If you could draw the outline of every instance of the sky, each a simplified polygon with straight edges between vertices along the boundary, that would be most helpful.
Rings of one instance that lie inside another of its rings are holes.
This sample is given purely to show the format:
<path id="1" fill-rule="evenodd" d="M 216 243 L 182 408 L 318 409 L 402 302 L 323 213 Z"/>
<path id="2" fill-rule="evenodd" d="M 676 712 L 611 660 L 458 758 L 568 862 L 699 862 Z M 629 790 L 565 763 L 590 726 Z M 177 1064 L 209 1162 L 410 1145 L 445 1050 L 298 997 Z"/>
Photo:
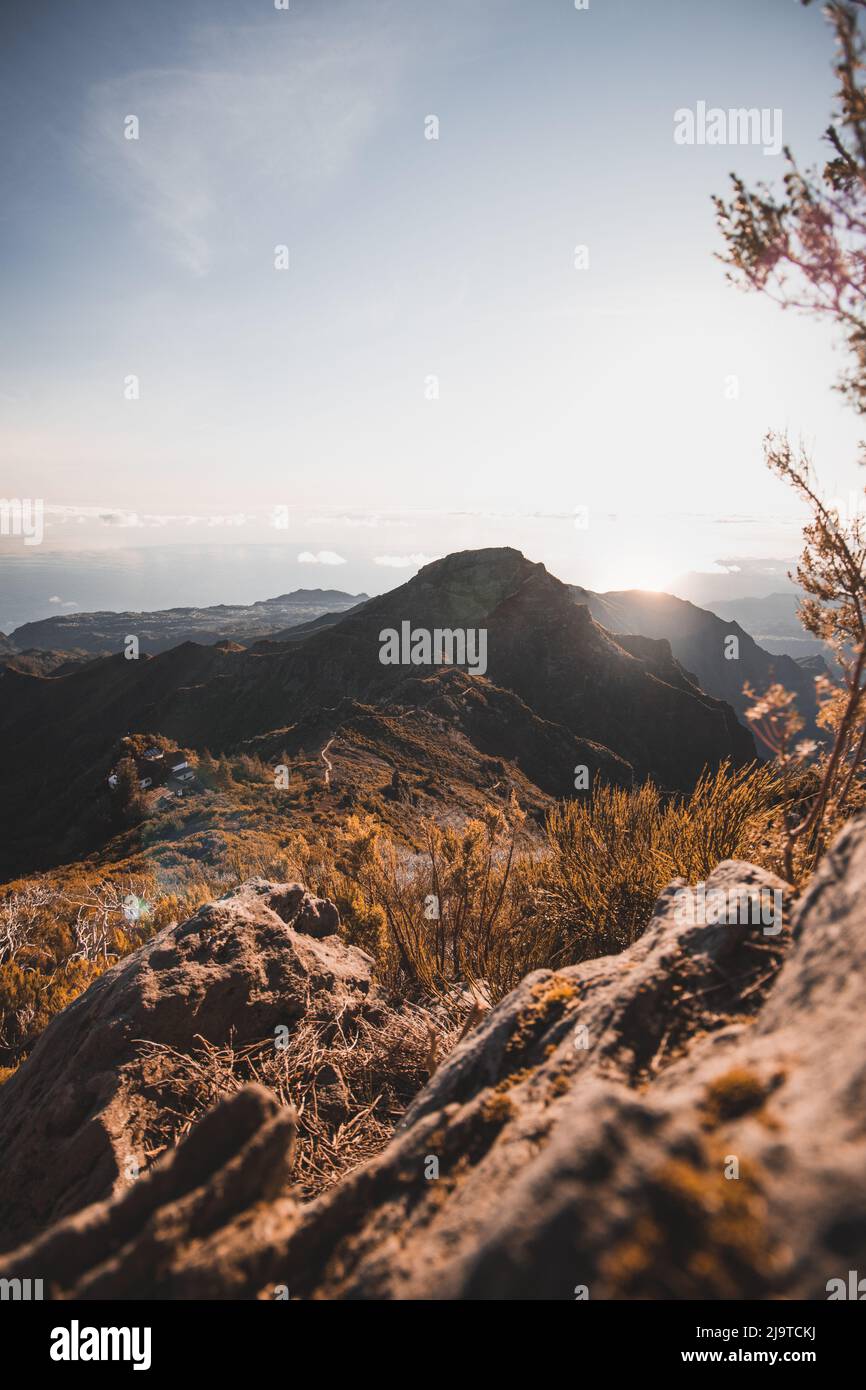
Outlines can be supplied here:
<path id="1" fill-rule="evenodd" d="M 39 574 L 49 555 L 187 545 L 213 548 L 211 592 L 220 593 L 219 549 L 227 545 L 284 547 L 285 591 L 299 584 L 375 592 L 403 581 L 430 558 L 469 546 L 514 544 L 567 580 L 595 588 L 672 588 L 685 572 L 756 574 L 752 593 L 781 587 L 763 574 L 797 554 L 802 510 L 762 463 L 762 438 L 769 427 L 806 439 L 827 494 L 844 499 L 861 486 L 857 419 L 831 388 L 843 361 L 828 329 L 726 285 L 711 200 L 735 169 L 749 181 L 780 179 L 785 159 L 758 146 L 678 145 L 675 112 L 699 104 L 780 111 L 784 137 L 803 164 L 819 158 L 833 99 L 832 37 L 819 12 L 786 0 L 593 0 L 581 11 L 569 0 L 291 0 L 287 11 L 268 0 L 83 0 L 76 4 L 5 0 L 0 13 L 0 495 L 44 501 L 44 541 L 25 550 L 21 536 L 0 536 L 0 552 Z M 226 568 L 224 602 L 239 601 L 237 563 Z M 77 594 L 49 596 L 74 608 Z"/>

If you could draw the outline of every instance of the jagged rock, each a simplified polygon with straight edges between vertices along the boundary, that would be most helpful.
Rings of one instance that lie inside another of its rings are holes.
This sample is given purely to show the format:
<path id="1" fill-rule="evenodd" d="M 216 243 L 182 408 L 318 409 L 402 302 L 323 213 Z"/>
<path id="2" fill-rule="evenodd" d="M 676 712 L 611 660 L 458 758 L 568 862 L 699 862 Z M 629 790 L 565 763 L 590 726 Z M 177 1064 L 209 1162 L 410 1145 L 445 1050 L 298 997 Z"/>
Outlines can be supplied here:
<path id="1" fill-rule="evenodd" d="M 178 1081 L 165 1057 L 141 1044 L 163 1045 L 185 1055 L 204 1042 L 240 1046 L 274 1036 L 278 1026 L 291 1030 L 308 1014 L 323 1018 L 358 1009 L 371 991 L 371 957 L 334 936 L 339 919 L 334 904 L 313 897 L 300 885 L 251 880 L 235 893 L 202 907 L 189 921 L 166 929 L 108 971 L 50 1023 L 28 1059 L 0 1090 L 0 1249 L 7 1249 L 64 1215 L 122 1190 L 153 1161 L 147 1145 L 161 1114 L 179 1103 Z"/>
<path id="2" fill-rule="evenodd" d="M 256 1207 L 272 1221 L 274 1209 L 290 1224 L 295 1204 L 281 1195 L 291 1169 L 296 1128 L 295 1111 L 279 1105 L 271 1093 L 261 1086 L 249 1085 L 217 1104 L 191 1133 L 189 1139 L 117 1201 L 100 1202 L 55 1224 L 45 1237 L 12 1256 L 8 1266 L 45 1269 L 44 1284 L 48 1297 L 64 1297 L 63 1290 L 74 1284 L 76 1297 L 101 1299 L 146 1296 L 177 1299 L 225 1296 L 235 1283 L 240 1292 L 249 1278 L 250 1239 L 256 1227 L 249 1210 Z M 226 1239 L 239 1219 L 236 1235 Z M 241 1256 L 241 1267 L 235 1269 L 235 1256 Z"/>
<path id="3" fill-rule="evenodd" d="M 292 923 L 296 931 L 319 938 L 335 934 L 339 926 L 339 915 L 336 907 L 331 901 L 314 897 L 302 889 L 302 895 L 297 912 Z M 294 889 L 300 885 L 293 885 Z"/>
<path id="4" fill-rule="evenodd" d="M 190 1253 L 184 1196 L 165 1196 L 140 1196 L 141 1188 L 74 1218 L 88 1228 L 140 1231 L 107 1262 L 103 1248 L 58 1262 L 64 1227 L 0 1262 L 0 1277 L 46 1277 L 56 1296 L 141 1295 L 167 1286 L 137 1254 L 153 1229 L 168 1233 L 162 1247 L 174 1290 L 206 1289 L 209 1296 L 270 1297 L 279 1284 L 300 1298 L 573 1298 L 586 1289 L 591 1297 L 826 1297 L 827 1281 L 866 1267 L 866 1038 L 866 816 L 842 833 L 784 930 L 776 936 L 745 925 L 691 925 L 677 914 L 676 884 L 663 892 L 646 935 L 621 955 L 529 975 L 440 1066 L 386 1149 L 306 1207 L 281 1196 L 215 1215 L 194 1258 Z M 781 882 L 754 866 L 728 862 L 711 874 L 706 889 L 731 890 L 742 883 L 788 894 Z M 186 1145 L 196 1193 L 226 1192 L 223 1170 L 195 1138 Z M 246 1129 L 237 1137 L 237 1155 L 251 1142 Z"/>

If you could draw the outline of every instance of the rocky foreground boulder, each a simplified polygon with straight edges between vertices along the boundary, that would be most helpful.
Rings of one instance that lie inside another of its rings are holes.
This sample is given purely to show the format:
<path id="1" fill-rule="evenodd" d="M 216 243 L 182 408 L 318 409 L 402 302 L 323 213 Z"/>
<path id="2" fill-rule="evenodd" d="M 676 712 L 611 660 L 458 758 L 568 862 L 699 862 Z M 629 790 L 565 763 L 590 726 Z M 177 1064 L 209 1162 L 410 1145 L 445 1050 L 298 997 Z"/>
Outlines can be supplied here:
<path id="1" fill-rule="evenodd" d="M 289 1069 L 295 1090 L 303 1080 L 319 1116 L 333 1127 L 358 1117 L 350 1080 L 331 1056 L 340 1052 L 393 1070 L 395 1050 L 404 1059 L 429 1045 L 425 1030 L 381 1004 L 371 983 L 372 958 L 337 937 L 338 915 L 333 903 L 312 897 L 302 886 L 251 880 L 237 892 L 202 907 L 189 921 L 166 929 L 108 971 L 50 1023 L 27 1060 L 0 1090 L 0 1249 L 9 1249 L 63 1216 L 129 1189 L 213 1102 L 249 1076 L 265 1074 L 284 1092 Z M 413 1094 L 424 1077 L 423 1070 L 413 1077 Z"/>
<path id="2" fill-rule="evenodd" d="M 664 890 L 647 933 L 622 955 L 530 975 L 456 1048 L 418 1095 L 391 1144 L 310 1203 L 296 1201 L 290 1185 L 296 1117 L 263 1088 L 249 1086 L 219 1104 L 176 1149 L 127 1192 L 71 1216 L 0 1262 L 0 1277 L 42 1277 L 54 1297 L 236 1297 L 489 1299 L 827 1297 L 827 1283 L 866 1263 L 866 817 L 845 829 L 781 933 L 747 925 L 691 925 L 678 910 L 677 884 Z M 789 896 L 785 884 L 751 865 L 727 862 L 714 871 L 706 887 L 727 892 L 746 885 Z"/>

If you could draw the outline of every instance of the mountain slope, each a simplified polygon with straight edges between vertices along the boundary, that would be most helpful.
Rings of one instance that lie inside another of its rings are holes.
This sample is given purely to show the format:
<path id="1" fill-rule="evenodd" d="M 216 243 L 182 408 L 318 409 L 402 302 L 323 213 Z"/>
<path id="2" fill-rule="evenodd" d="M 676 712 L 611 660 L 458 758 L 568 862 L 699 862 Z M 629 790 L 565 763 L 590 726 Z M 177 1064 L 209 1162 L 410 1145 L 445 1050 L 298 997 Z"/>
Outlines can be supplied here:
<path id="1" fill-rule="evenodd" d="M 811 734 L 816 732 L 814 721 L 816 705 L 813 676 L 789 656 L 766 652 L 738 623 L 671 595 L 637 590 L 597 593 L 573 585 L 571 589 L 575 602 L 586 605 L 594 618 L 614 634 L 636 633 L 669 642 L 673 656 L 695 678 L 702 689 L 731 705 L 739 718 L 743 718 L 748 702 L 742 692 L 747 681 L 760 693 L 776 681 L 797 693 L 799 706 Z M 739 656 L 730 660 L 726 655 L 729 637 L 737 638 Z"/>
<path id="2" fill-rule="evenodd" d="M 738 724 L 729 708 L 693 684 L 665 650 L 621 643 L 573 602 L 568 588 L 540 568 L 490 616 L 491 677 L 517 692 L 546 718 L 557 718 L 572 730 L 617 750 L 631 762 L 639 776 L 648 776 L 670 788 L 692 786 L 703 767 L 729 757 L 737 766 L 755 757 L 751 736 Z"/>
<path id="3" fill-rule="evenodd" d="M 334 625 L 315 629 L 299 641 L 258 642 L 253 650 L 185 643 L 157 656 L 130 662 L 119 655 L 93 663 L 60 679 L 40 679 L 9 668 L 0 674 L 0 752 L 9 782 L 3 851 L 14 860 L 16 842 L 44 840 L 74 822 L 83 798 L 96 796 L 109 768 L 110 751 L 128 731 L 161 734 L 190 749 L 230 752 L 272 733 L 309 720 L 329 723 L 323 714 L 348 700 L 366 706 L 415 705 L 419 680 L 443 671 L 437 665 L 384 665 L 380 659 L 381 633 L 408 621 L 414 629 L 483 629 L 487 636 L 487 675 L 463 674 L 464 695 L 475 689 L 481 704 L 501 709 L 504 690 L 526 707 L 519 740 L 499 750 L 536 768 L 546 794 L 564 795 L 572 787 L 575 764 L 586 760 L 592 772 L 606 766 L 615 778 L 649 776 L 670 790 L 690 788 L 704 767 L 728 759 L 739 766 L 755 757 L 751 736 L 736 721 L 729 706 L 699 690 L 660 644 L 614 638 L 575 603 L 568 587 L 512 549 L 461 552 L 427 566 L 403 586 L 355 607 Z M 564 765 L 552 768 L 548 754 L 531 750 L 538 734 L 527 734 L 533 718 L 556 727 Z M 600 751 L 577 758 L 575 739 Z M 498 716 L 487 717 L 487 739 Z"/>

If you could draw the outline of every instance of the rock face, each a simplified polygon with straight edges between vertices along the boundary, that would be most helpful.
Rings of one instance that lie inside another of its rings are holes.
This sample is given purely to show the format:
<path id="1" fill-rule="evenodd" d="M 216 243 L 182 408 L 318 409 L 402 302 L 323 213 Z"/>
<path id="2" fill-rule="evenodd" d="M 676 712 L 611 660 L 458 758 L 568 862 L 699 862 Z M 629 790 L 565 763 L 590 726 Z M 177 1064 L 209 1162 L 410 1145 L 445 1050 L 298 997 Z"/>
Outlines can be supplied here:
<path id="1" fill-rule="evenodd" d="M 24 1259 L 50 1271 L 55 1296 L 74 1284 L 80 1297 L 106 1299 L 137 1297 L 144 1287 L 153 1295 L 171 1298 L 225 1297 L 230 1289 L 240 1293 L 249 1279 L 260 1234 L 249 1213 L 256 1208 L 268 1223 L 279 1213 L 290 1224 L 295 1204 L 279 1196 L 290 1175 L 296 1128 L 296 1115 L 260 1086 L 250 1085 L 217 1105 L 194 1130 L 187 1141 L 119 1201 L 99 1203 L 55 1226 Z M 235 1268 L 233 1255 L 240 1253 L 232 1223 L 239 1218 L 245 1232 L 245 1255 L 253 1258 Z M 222 1248 L 228 1232 L 232 1232 L 225 1255 Z"/>
<path id="2" fill-rule="evenodd" d="M 201 1043 L 243 1045 L 274 1036 L 277 1027 L 293 1030 L 308 1014 L 330 1016 L 358 1008 L 370 994 L 370 957 L 336 938 L 337 912 L 332 903 L 313 898 L 298 884 L 276 885 L 253 879 L 237 893 L 202 907 L 188 922 L 164 930 L 140 950 L 118 963 L 50 1023 L 26 1062 L 0 1090 L 0 1249 L 7 1249 L 66 1214 L 125 1189 L 154 1160 L 148 1149 L 163 1112 L 180 1108 L 180 1083 L 161 1044 L 184 1056 Z"/>
<path id="3" fill-rule="evenodd" d="M 691 925 L 679 910 L 678 884 L 664 890 L 646 934 L 624 954 L 529 976 L 452 1053 L 412 1104 L 397 1135 L 383 1151 L 306 1207 L 283 1192 L 293 1121 L 254 1089 L 222 1102 L 164 1166 L 159 1164 L 130 1192 L 77 1214 L 0 1263 L 0 1277 L 43 1277 L 54 1296 L 273 1296 L 280 1285 L 299 1298 L 442 1299 L 692 1298 L 783 1297 L 827 1298 L 827 1282 L 866 1265 L 866 816 L 846 827 L 782 932 L 747 924 Z M 753 866 L 728 861 L 711 874 L 706 890 L 762 889 L 789 897 L 785 885 Z"/>

